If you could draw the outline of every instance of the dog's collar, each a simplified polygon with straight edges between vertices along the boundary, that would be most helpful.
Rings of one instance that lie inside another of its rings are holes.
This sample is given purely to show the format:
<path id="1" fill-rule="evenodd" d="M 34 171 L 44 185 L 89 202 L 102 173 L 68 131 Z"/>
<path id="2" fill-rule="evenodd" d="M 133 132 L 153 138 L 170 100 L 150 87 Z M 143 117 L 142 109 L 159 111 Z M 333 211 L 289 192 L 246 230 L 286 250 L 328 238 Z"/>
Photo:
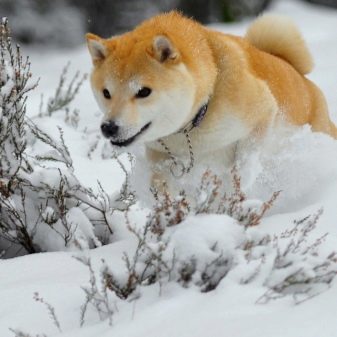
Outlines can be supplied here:
<path id="1" fill-rule="evenodd" d="M 185 174 L 190 172 L 193 167 L 194 163 L 194 157 L 191 139 L 190 140 L 189 132 L 200 125 L 206 114 L 209 101 L 201 106 L 197 113 L 191 121 L 176 133 L 183 133 L 185 136 L 187 141 L 190 157 L 190 162 L 188 167 L 185 167 L 185 164 L 181 160 L 177 160 L 168 147 L 161 138 L 157 140 L 160 144 L 165 150 L 171 159 L 172 163 L 170 167 L 171 172 L 174 177 L 178 178 Z"/>
<path id="2" fill-rule="evenodd" d="M 193 129 L 199 126 L 203 120 L 206 114 L 208 107 L 209 101 L 201 106 L 194 118 L 183 128 L 178 132 L 185 131 L 189 132 Z"/>

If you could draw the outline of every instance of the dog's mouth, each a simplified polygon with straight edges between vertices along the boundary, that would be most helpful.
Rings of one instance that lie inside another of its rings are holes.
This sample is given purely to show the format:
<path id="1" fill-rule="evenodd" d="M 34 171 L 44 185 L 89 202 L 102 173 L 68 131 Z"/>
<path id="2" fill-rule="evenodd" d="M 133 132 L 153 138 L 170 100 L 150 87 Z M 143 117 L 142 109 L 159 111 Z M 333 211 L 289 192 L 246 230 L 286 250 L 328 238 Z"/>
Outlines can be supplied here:
<path id="1" fill-rule="evenodd" d="M 142 127 L 140 131 L 131 137 L 125 140 L 121 140 L 115 141 L 110 139 L 111 144 L 117 146 L 122 147 L 127 146 L 136 140 L 136 138 L 137 138 L 149 128 L 151 124 L 151 121 L 144 126 Z"/>

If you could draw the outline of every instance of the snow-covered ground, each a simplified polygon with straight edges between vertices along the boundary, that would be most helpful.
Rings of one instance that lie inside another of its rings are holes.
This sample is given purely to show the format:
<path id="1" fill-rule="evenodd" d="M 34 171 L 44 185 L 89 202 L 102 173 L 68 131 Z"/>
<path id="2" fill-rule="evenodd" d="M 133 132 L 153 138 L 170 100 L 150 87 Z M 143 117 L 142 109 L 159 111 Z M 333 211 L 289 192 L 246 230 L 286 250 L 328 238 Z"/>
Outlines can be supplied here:
<path id="1" fill-rule="evenodd" d="M 231 218 L 225 215 L 203 215 L 191 216 L 176 228 L 172 227 L 166 234 L 170 238 L 166 254 L 176 253 L 180 262 L 194 256 L 198 261 L 200 271 L 216 255 L 215 242 L 225 257 L 234 265 L 215 290 L 206 293 L 200 292 L 197 277 L 187 289 L 176 282 L 162 282 L 140 288 L 132 298 L 124 302 L 111 295 L 111 308 L 114 313 L 111 327 L 106 320 L 102 322 L 93 308 L 87 310 L 84 326 L 80 328 L 80 309 L 86 298 L 81 287 L 88 285 L 90 276 L 87 268 L 72 256 L 90 256 L 94 270 L 98 273 L 102 266 L 102 258 L 113 271 L 124 271 L 123 253 L 133 254 L 136 242 L 125 227 L 124 220 L 119 218 L 113 243 L 91 251 L 42 253 L 8 260 L 0 260 L 0 337 L 14 336 L 9 328 L 24 331 L 32 336 L 43 333 L 49 336 L 77 337 L 109 336 L 146 337 L 198 336 L 283 337 L 337 337 L 337 280 L 332 281 L 329 288 L 320 283 L 313 297 L 300 303 L 290 295 L 262 303 L 261 298 L 270 286 L 283 278 L 272 266 L 277 249 L 271 245 L 262 245 L 253 249 L 250 263 L 242 256 L 243 252 L 236 249 L 244 240 L 278 235 L 280 247 L 287 236 L 281 233 L 294 227 L 293 220 L 299 220 L 323 208 L 323 213 L 314 229 L 307 236 L 303 246 L 310 246 L 316 239 L 328 234 L 311 255 L 303 247 L 294 252 L 298 267 L 306 274 L 316 275 L 312 267 L 316 260 L 320 262 L 337 247 L 337 142 L 324 135 L 312 134 L 307 126 L 296 132 L 285 130 L 282 139 L 272 134 L 261 147 L 242 154 L 240 172 L 245 190 L 251 199 L 267 200 L 273 191 L 282 190 L 281 196 L 259 226 L 246 232 Z M 55 134 L 57 124 L 63 128 L 65 138 L 74 162 L 75 172 L 83 184 L 95 188 L 98 179 L 109 193 L 119 189 L 125 176 L 114 159 L 102 159 L 101 152 L 103 145 L 101 140 L 89 159 L 88 153 L 99 135 L 100 114 L 86 80 L 73 105 L 81 111 L 77 129 L 64 122 L 64 113 L 34 120 L 48 133 Z M 337 11 L 308 5 L 304 3 L 281 0 L 270 11 L 288 15 L 296 21 L 308 42 L 316 63 L 315 70 L 309 77 L 321 87 L 327 98 L 332 118 L 337 122 L 337 39 Z M 40 77 L 39 85 L 28 101 L 28 114 L 32 117 L 37 115 L 42 92 L 45 98 L 53 94 L 63 67 L 70 60 L 72 69 L 89 73 L 91 62 L 85 46 L 69 52 L 25 50 L 31 56 L 33 76 Z M 135 208 L 130 215 L 132 223 L 139 228 L 145 223 L 146 211 Z M 33 299 L 35 292 L 54 307 L 61 332 L 43 304 Z M 216 29 L 242 35 L 249 22 L 230 26 L 216 25 Z"/>

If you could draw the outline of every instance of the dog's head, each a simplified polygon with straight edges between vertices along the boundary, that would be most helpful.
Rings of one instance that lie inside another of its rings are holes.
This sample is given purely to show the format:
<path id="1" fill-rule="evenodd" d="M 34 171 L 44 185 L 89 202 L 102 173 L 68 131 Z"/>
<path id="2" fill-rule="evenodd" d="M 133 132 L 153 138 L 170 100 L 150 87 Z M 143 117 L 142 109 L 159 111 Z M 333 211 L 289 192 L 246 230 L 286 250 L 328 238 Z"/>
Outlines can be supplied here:
<path id="1" fill-rule="evenodd" d="M 135 141 L 149 142 L 176 132 L 192 120 L 202 105 L 206 103 L 212 93 L 217 71 L 213 60 L 213 56 L 204 33 L 204 28 L 194 21 L 184 17 L 175 11 L 159 15 L 148 20 L 129 33 L 109 39 L 104 39 L 92 34 L 87 34 L 87 42 L 94 66 L 91 78 L 92 87 L 98 103 L 105 115 L 104 121 L 101 126 L 103 134 L 111 140 L 112 144 L 119 146 L 125 146 Z"/>
<path id="2" fill-rule="evenodd" d="M 136 141 L 149 142 L 176 132 L 186 124 L 193 116 L 193 109 L 196 99 L 196 86 L 194 78 L 184 61 L 182 53 L 169 36 L 162 34 L 157 35 L 150 32 L 146 35 L 138 34 L 134 31 L 111 39 L 103 39 L 93 34 L 87 34 L 87 42 L 94 66 L 91 77 L 92 88 L 97 101 L 105 116 L 101 126 L 103 134 L 116 146 L 126 146 Z"/>

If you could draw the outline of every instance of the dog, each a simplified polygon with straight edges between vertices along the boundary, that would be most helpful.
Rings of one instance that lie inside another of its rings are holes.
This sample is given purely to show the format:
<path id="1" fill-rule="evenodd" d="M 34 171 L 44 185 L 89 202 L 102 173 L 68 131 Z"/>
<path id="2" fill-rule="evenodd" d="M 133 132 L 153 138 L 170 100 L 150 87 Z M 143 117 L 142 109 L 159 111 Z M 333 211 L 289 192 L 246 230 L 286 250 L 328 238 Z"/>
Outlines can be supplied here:
<path id="1" fill-rule="evenodd" d="M 248 29 L 244 38 L 215 31 L 185 17 L 175 10 L 146 20 L 132 31 L 107 39 L 89 33 L 85 36 L 93 64 L 91 83 L 94 95 L 105 117 L 101 127 L 103 135 L 108 138 L 113 146 L 127 148 L 134 144 L 141 144 L 145 146 L 147 157 L 153 167 L 171 160 L 176 172 L 171 167 L 170 171 L 177 176 L 189 172 L 192 166 L 206 159 L 212 162 L 221 159 L 226 167 L 232 163 L 235 146 L 242 141 L 256 137 L 262 137 L 266 132 L 283 123 L 296 126 L 310 124 L 313 131 L 325 133 L 337 139 L 337 128 L 329 118 L 326 100 L 318 87 L 304 76 L 313 69 L 312 57 L 298 29 L 290 19 L 282 16 L 266 15 L 257 18 Z M 154 169 L 153 180 L 157 181 L 164 178 Z"/>

